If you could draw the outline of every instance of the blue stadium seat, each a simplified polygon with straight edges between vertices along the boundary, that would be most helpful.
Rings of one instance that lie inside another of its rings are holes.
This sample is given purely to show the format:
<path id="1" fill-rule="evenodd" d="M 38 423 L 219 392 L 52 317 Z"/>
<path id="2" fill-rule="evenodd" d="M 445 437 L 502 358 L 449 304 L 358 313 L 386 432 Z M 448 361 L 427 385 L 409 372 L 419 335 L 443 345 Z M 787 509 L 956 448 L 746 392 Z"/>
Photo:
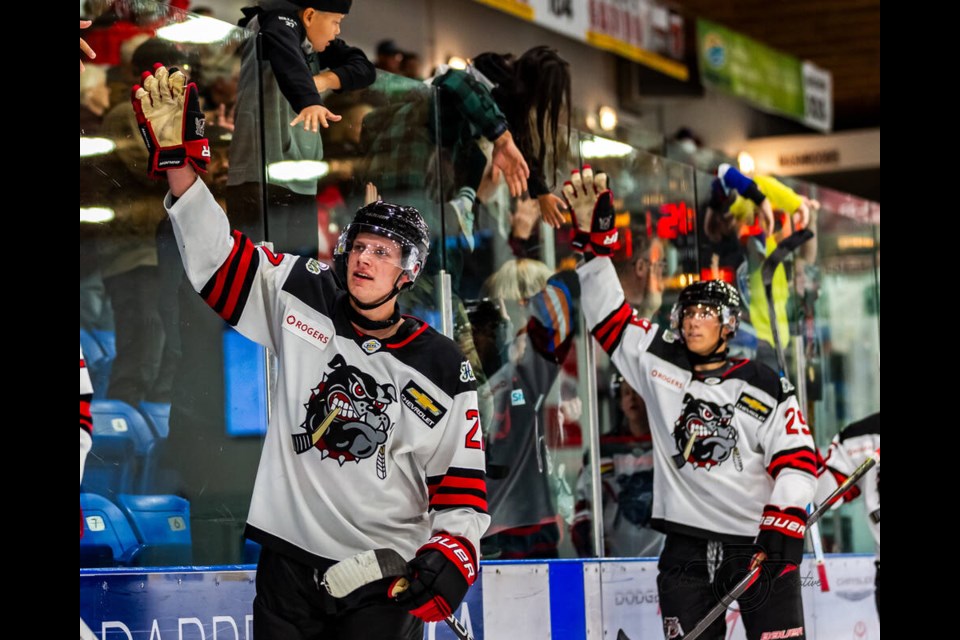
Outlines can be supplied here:
<path id="1" fill-rule="evenodd" d="M 171 407 L 170 403 L 163 403 L 142 401 L 139 406 L 140 412 L 144 415 L 156 438 L 164 440 L 169 436 L 169 424 Z"/>
<path id="2" fill-rule="evenodd" d="M 128 404 L 118 400 L 95 400 L 90 404 L 94 430 L 92 449 L 85 466 L 83 490 L 109 496 L 141 490 L 148 482 L 155 460 L 156 438 L 143 415 Z"/>
<path id="3" fill-rule="evenodd" d="M 110 373 L 113 359 L 91 332 L 80 328 L 80 343 L 94 390 L 93 395 L 94 399 L 100 399 L 105 398 L 108 389 Z"/>
<path id="4" fill-rule="evenodd" d="M 80 493 L 80 503 L 84 518 L 84 533 L 80 540 L 80 567 L 104 567 L 129 565 L 140 550 L 140 544 L 127 518 L 116 505 L 101 495 L 89 493 Z"/>
<path id="5" fill-rule="evenodd" d="M 192 546 L 190 524 L 190 509 L 189 502 L 181 497 L 170 495 L 138 495 L 122 494 L 117 497 L 120 510 L 127 516 L 140 543 L 140 547 L 132 562 L 137 566 L 176 566 L 192 564 Z"/>

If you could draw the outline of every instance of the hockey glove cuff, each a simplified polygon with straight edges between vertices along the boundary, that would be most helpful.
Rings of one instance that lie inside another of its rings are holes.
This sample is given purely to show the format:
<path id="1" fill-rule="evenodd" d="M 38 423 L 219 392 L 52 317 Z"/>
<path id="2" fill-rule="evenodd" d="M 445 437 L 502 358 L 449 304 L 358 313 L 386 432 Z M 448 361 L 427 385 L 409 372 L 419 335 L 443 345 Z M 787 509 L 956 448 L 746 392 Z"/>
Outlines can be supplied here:
<path id="1" fill-rule="evenodd" d="M 766 505 L 761 520 L 759 533 L 756 539 L 756 543 L 766 555 L 768 561 L 778 562 L 784 564 L 783 573 L 801 564 L 807 518 L 807 514 L 804 509 L 797 507 L 789 507 L 781 509 L 773 505 Z"/>
<path id="2" fill-rule="evenodd" d="M 469 588 L 476 580 L 478 568 L 477 555 L 473 546 L 466 538 L 451 536 L 445 533 L 438 533 L 419 549 L 415 558 L 408 563 L 409 573 L 409 588 L 398 593 L 397 582 L 408 578 L 400 578 L 392 584 L 388 592 L 402 606 L 406 607 L 411 614 L 427 622 L 441 621 L 450 615 L 461 603 Z"/>

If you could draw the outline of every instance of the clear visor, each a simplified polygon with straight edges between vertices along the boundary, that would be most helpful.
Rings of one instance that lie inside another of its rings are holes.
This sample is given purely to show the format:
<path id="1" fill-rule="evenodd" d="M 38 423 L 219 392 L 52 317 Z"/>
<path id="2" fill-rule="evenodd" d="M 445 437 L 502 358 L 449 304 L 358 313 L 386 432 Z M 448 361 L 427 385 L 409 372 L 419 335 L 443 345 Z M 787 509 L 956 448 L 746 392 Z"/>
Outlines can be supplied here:
<path id="1" fill-rule="evenodd" d="M 364 256 L 372 260 L 397 267 L 405 271 L 413 270 L 419 259 L 419 250 L 403 237 L 377 226 L 362 224 L 351 224 L 344 230 L 339 239 L 334 255 L 355 255 Z M 365 233 L 373 235 L 358 236 Z M 347 239 L 352 236 L 353 240 Z"/>

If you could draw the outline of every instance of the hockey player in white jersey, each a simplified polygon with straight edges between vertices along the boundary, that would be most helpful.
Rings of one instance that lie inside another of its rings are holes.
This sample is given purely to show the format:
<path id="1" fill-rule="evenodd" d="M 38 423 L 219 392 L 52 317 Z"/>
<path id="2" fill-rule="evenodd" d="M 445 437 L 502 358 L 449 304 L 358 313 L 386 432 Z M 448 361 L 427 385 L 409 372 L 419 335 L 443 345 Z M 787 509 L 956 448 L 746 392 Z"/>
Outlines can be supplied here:
<path id="1" fill-rule="evenodd" d="M 798 566 L 801 561 L 806 518 L 805 505 L 813 498 L 816 480 L 815 448 L 791 385 L 764 365 L 728 356 L 728 342 L 739 327 L 740 299 L 735 287 L 720 281 L 696 282 L 683 290 L 672 310 L 669 328 L 639 317 L 626 302 L 609 255 L 617 243 L 612 192 L 607 188 L 606 177 L 584 166 L 563 188 L 575 217 L 573 245 L 586 259 L 578 268 L 587 325 L 618 370 L 646 401 L 654 447 L 653 525 L 667 534 L 659 562 L 658 591 L 666 638 L 682 638 L 755 562 L 762 561 L 763 577 L 738 600 L 749 639 L 805 637 Z M 726 622 L 719 617 L 703 637 L 723 639 Z"/>
<path id="2" fill-rule="evenodd" d="M 396 295 L 413 285 L 426 260 L 430 234 L 417 209 L 379 202 L 362 207 L 340 237 L 335 253 L 339 280 L 328 265 L 306 257 L 274 253 L 228 227 L 228 220 L 196 173 L 209 157 L 195 85 L 160 65 L 134 89 L 134 105 L 151 158 L 149 171 L 167 173 L 170 189 L 165 201 L 189 280 L 213 310 L 244 335 L 270 348 L 280 361 L 276 395 L 248 515 L 246 536 L 262 544 L 254 606 L 254 631 L 258 640 L 305 638 L 422 638 L 423 621 L 440 621 L 456 609 L 478 574 L 478 541 L 488 525 L 482 442 L 475 379 L 469 363 L 455 344 L 418 319 L 399 315 Z M 390 578 L 366 586 L 343 598 L 332 598 L 319 582 L 325 570 L 336 562 L 370 549 L 393 548 L 408 560 L 409 589 L 389 595 Z"/>
<path id="3" fill-rule="evenodd" d="M 852 474 L 855 469 L 876 451 L 880 448 L 880 413 L 878 412 L 850 424 L 840 431 L 832 440 L 824 463 L 826 469 L 820 476 L 817 489 L 817 502 L 820 503 Z M 880 612 L 880 465 L 876 464 L 843 497 L 846 503 L 862 495 L 868 519 L 870 530 L 874 538 L 876 550 L 875 600 L 878 616 Z"/>

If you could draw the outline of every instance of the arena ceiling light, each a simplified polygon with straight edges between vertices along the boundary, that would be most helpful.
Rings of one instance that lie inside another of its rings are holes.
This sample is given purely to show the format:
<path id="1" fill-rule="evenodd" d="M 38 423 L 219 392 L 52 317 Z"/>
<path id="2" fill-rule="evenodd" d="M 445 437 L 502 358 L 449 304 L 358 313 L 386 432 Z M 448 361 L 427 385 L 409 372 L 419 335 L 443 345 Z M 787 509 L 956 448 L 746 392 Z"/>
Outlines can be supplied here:
<path id="1" fill-rule="evenodd" d="M 598 158 L 625 157 L 634 152 L 633 147 L 624 143 L 602 137 L 596 136 L 594 138 L 585 140 L 580 143 L 582 154 L 584 158 Z"/>
<path id="2" fill-rule="evenodd" d="M 112 152 L 116 147 L 115 142 L 107 138 L 97 137 L 86 137 L 80 136 L 80 158 L 106 154 Z"/>
<path id="3" fill-rule="evenodd" d="M 283 161 L 269 164 L 267 168 L 267 172 L 270 179 L 279 182 L 289 182 L 298 181 L 317 180 L 325 176 L 329 173 L 329 163 L 321 161 L 305 161 Z"/>
<path id="4" fill-rule="evenodd" d="M 113 209 L 106 207 L 80 207 L 80 223 L 103 223 L 108 222 L 114 219 L 115 213 Z"/>
<path id="5" fill-rule="evenodd" d="M 232 33 L 236 31 L 236 27 L 226 22 L 205 16 L 188 16 L 187 20 L 159 28 L 156 32 L 157 37 L 174 42 L 201 44 L 209 44 L 218 43 L 228 38 Z"/>

